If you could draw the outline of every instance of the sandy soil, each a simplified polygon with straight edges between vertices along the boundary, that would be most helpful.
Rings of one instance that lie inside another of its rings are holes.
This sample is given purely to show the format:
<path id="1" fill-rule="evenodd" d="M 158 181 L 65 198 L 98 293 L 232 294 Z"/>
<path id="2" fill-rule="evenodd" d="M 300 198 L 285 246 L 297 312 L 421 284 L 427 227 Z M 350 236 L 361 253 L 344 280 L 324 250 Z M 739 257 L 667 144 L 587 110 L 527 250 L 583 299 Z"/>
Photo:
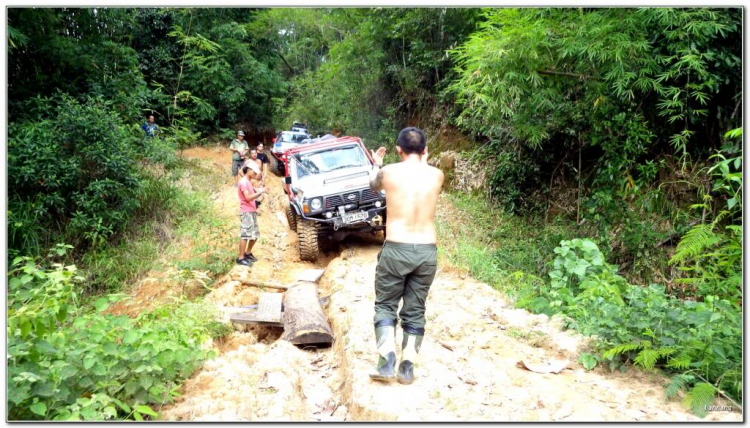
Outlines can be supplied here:
<path id="1" fill-rule="evenodd" d="M 236 307 L 258 303 L 259 288 L 243 285 L 242 278 L 289 283 L 305 268 L 327 268 L 319 283 L 320 297 L 331 296 L 325 308 L 335 334 L 334 346 L 323 350 L 299 349 L 280 339 L 281 329 L 236 326 L 236 331 L 213 344 L 219 355 L 186 381 L 176 402 L 160 409 L 165 420 L 218 421 L 298 420 L 303 421 L 442 421 L 700 421 L 677 402 L 664 403 L 663 376 L 631 369 L 623 374 L 597 369 L 588 373 L 576 361 L 587 340 L 561 330 L 558 320 L 512 308 L 496 290 L 441 265 L 427 301 L 427 331 L 415 372 L 417 379 L 411 386 L 374 384 L 367 375 L 377 359 L 372 325 L 374 292 L 373 285 L 376 256 L 383 242 L 375 237 L 357 236 L 346 239 L 339 249 L 313 264 L 299 261 L 295 233 L 288 228 L 283 213 L 285 201 L 281 178 L 271 175 L 267 184 L 272 190 L 262 207 L 259 219 L 262 236 L 252 253 L 261 259 L 250 268 L 236 266 L 219 280 L 205 299 L 223 310 L 227 317 Z M 226 174 L 227 180 L 214 199 L 227 224 L 238 226 L 236 189 L 229 175 L 229 154 L 219 149 L 195 148 L 183 153 L 215 166 L 217 174 Z M 533 364 L 556 360 L 569 360 L 568 368 L 557 374 L 539 374 L 516 367 L 519 359 Z M 133 292 L 134 299 L 144 298 L 152 305 L 169 292 L 151 296 L 148 277 Z M 712 413 L 702 421 L 742 421 L 740 413 Z"/>

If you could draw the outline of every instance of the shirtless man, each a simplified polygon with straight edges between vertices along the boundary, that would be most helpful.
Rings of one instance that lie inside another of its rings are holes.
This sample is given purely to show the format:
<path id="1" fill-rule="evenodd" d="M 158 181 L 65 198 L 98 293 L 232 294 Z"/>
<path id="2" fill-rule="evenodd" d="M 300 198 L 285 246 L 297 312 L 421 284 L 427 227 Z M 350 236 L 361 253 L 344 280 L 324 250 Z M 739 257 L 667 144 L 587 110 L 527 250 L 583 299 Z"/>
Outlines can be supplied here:
<path id="1" fill-rule="evenodd" d="M 397 150 L 402 162 L 381 167 L 386 150 L 383 146 L 372 154 L 376 164 L 370 174 L 370 188 L 376 191 L 385 190 L 388 202 L 386 228 L 387 232 L 386 241 L 378 256 L 375 283 L 375 312 L 374 321 L 379 359 L 375 372 L 369 375 L 372 379 L 389 382 L 397 378 L 399 383 L 410 384 L 414 381 L 413 364 L 421 346 L 425 330 L 425 302 L 437 268 L 437 252 L 434 216 L 437 201 L 444 179 L 442 171 L 427 164 L 428 153 L 424 134 L 419 128 L 408 127 L 402 130 L 398 136 Z M 395 370 L 395 343 L 396 313 L 401 298 L 403 303 L 399 316 L 403 330 L 402 353 L 397 376 Z"/>

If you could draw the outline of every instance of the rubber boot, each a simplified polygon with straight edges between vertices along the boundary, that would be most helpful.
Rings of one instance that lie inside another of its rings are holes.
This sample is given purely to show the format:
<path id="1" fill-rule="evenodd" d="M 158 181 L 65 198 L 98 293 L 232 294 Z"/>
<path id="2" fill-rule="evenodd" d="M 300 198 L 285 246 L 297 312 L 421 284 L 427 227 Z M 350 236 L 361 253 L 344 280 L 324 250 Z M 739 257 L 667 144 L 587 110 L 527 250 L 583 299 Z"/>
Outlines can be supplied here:
<path id="1" fill-rule="evenodd" d="M 375 372 L 369 375 L 371 379 L 378 381 L 390 382 L 396 379 L 395 366 L 396 366 L 395 341 L 395 320 L 382 320 L 375 323 L 375 331 L 377 343 L 377 347 L 379 358 Z"/>
<path id="2" fill-rule="evenodd" d="M 424 329 L 416 329 L 405 326 L 403 336 L 401 361 L 399 365 L 397 378 L 399 383 L 408 385 L 414 382 L 414 363 L 421 347 L 422 342 L 424 335 Z"/>

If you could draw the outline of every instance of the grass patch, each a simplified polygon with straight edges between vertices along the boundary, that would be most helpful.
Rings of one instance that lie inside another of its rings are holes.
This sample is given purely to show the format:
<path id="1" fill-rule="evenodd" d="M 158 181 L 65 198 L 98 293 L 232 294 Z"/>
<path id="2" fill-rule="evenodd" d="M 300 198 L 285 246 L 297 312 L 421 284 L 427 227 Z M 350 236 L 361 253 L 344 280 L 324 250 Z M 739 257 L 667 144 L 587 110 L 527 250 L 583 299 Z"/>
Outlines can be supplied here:
<path id="1" fill-rule="evenodd" d="M 510 337 L 517 339 L 526 343 L 534 347 L 542 347 L 548 336 L 544 333 L 536 330 L 527 330 L 515 327 L 510 327 L 512 328 L 507 329 L 506 334 Z"/>
<path id="2" fill-rule="evenodd" d="M 193 244 L 187 253 L 186 257 L 177 261 L 175 266 L 179 269 L 206 271 L 212 278 L 224 273 L 231 268 L 232 258 L 228 256 L 233 253 L 236 242 L 233 225 L 227 225 L 222 218 L 218 218 L 215 208 L 211 207 L 206 210 L 212 214 L 196 218 L 192 218 L 182 224 L 177 233 L 188 238 Z M 175 248 L 174 252 L 183 252 L 182 248 Z"/>
<path id="3" fill-rule="evenodd" d="M 519 217 L 508 214 L 494 206 L 481 195 L 471 194 L 449 193 L 444 196 L 447 202 L 438 215 L 437 231 L 441 244 L 439 252 L 440 259 L 505 293 L 512 298 L 516 298 L 539 285 L 540 278 L 545 278 L 549 269 L 549 262 L 553 259 L 555 247 L 563 240 L 575 235 L 575 231 L 568 224 L 558 223 L 547 224 L 540 220 Z"/>
<path id="4" fill-rule="evenodd" d="M 210 197 L 211 191 L 221 186 L 223 178 L 199 161 L 180 158 L 167 170 L 160 169 L 151 172 L 141 195 L 141 209 L 121 234 L 107 245 L 90 250 L 70 261 L 78 263 L 85 278 L 85 292 L 89 294 L 112 293 L 121 291 L 125 285 L 133 283 L 152 269 L 160 270 L 159 256 L 166 251 L 167 257 L 176 260 L 176 268 L 182 269 L 206 271 L 215 276 L 225 272 L 230 266 L 228 254 L 231 235 L 221 224 Z M 185 242 L 195 242 L 193 246 L 182 246 Z"/>

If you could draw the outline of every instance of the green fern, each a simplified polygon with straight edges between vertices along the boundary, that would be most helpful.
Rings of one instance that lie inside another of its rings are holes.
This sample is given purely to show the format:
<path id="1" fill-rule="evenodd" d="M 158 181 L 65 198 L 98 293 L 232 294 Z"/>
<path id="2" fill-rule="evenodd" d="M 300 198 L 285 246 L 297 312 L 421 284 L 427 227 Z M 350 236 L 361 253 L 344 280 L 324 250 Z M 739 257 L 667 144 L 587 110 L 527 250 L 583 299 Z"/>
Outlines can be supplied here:
<path id="1" fill-rule="evenodd" d="M 667 362 L 667 367 L 679 370 L 683 370 L 687 369 L 692 362 L 692 360 L 687 353 L 682 353 L 677 356 L 673 358 L 669 359 L 668 364 Z"/>
<path id="2" fill-rule="evenodd" d="M 644 369 L 649 370 L 653 369 L 657 361 L 670 355 L 676 351 L 672 348 L 667 348 L 651 349 L 651 343 L 647 341 L 643 341 L 642 344 L 643 348 L 636 357 L 634 361 L 634 365 L 643 367 Z"/>
<path id="3" fill-rule="evenodd" d="M 665 393 L 665 402 L 670 400 L 681 390 L 683 390 L 695 380 L 695 377 L 692 375 L 684 373 L 673 376 L 670 381 L 666 386 L 667 386 Z"/>
<path id="4" fill-rule="evenodd" d="M 707 248 L 719 241 L 719 237 L 714 233 L 712 224 L 699 224 L 691 228 L 680 241 L 677 246 L 674 256 L 670 260 L 670 264 L 676 264 L 693 258 L 700 254 Z"/>
<path id="5" fill-rule="evenodd" d="M 690 408 L 693 413 L 701 418 L 707 416 L 707 411 L 706 407 L 710 405 L 713 401 L 716 393 L 716 388 L 711 384 L 704 382 L 699 382 L 690 390 L 683 401 L 683 405 Z"/>
<path id="6" fill-rule="evenodd" d="M 634 365 L 642 367 L 647 370 L 651 370 L 654 366 L 659 357 L 659 352 L 656 350 L 648 348 L 641 350 L 634 360 Z"/>
<path id="7" fill-rule="evenodd" d="M 628 352 L 640 349 L 643 346 L 642 343 L 634 342 L 632 343 L 622 344 L 608 350 L 603 353 L 603 357 L 606 359 L 611 359 L 618 355 Z"/>

